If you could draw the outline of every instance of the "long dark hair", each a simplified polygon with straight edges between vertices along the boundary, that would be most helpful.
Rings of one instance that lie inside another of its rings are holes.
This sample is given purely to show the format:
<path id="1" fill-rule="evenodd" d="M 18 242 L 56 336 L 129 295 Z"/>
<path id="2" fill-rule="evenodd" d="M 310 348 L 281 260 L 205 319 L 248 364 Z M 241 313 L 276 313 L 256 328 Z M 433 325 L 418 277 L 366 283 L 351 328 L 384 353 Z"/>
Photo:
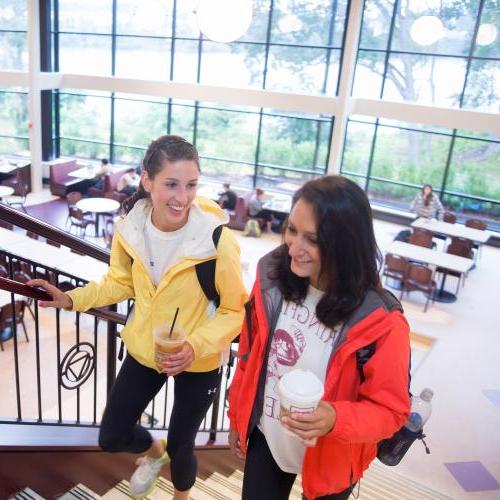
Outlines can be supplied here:
<path id="1" fill-rule="evenodd" d="M 325 293 L 316 307 L 316 315 L 323 324 L 332 327 L 345 320 L 361 303 L 368 289 L 380 286 L 379 273 L 382 258 L 375 239 L 371 208 L 364 192 L 357 184 L 342 176 L 327 176 L 307 182 L 294 194 L 293 205 L 300 199 L 312 206 L 316 218 L 317 236 L 321 260 L 320 281 L 326 285 Z M 309 280 L 295 275 L 291 270 L 291 261 L 286 244 L 276 252 L 277 262 L 272 276 L 278 280 L 280 289 L 285 299 L 300 303 L 306 298 Z"/>
<path id="2" fill-rule="evenodd" d="M 149 179 L 153 180 L 163 167 L 165 161 L 170 161 L 191 160 L 196 162 L 199 172 L 200 170 L 200 165 L 198 152 L 194 145 L 190 143 L 182 137 L 173 135 L 164 135 L 153 141 L 151 143 L 146 151 L 142 164 L 142 169 L 147 172 Z M 143 198 L 149 197 L 149 193 L 144 188 L 141 181 L 137 191 L 123 202 L 122 207 L 124 212 L 128 214 L 137 201 Z"/>
<path id="3" fill-rule="evenodd" d="M 429 205 L 433 197 L 433 190 L 432 185 L 428 184 L 425 184 L 422 188 L 422 190 L 421 191 L 424 198 L 424 205 L 427 206 Z M 430 192 L 427 194 L 425 194 L 425 188 L 430 188 Z"/>

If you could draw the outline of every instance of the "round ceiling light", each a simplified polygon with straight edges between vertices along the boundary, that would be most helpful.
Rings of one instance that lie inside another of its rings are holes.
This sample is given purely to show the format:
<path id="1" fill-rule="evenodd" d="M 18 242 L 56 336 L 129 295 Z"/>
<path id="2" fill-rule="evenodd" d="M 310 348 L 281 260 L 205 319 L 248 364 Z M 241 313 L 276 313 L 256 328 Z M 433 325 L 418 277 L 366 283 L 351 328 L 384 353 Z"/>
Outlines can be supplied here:
<path id="1" fill-rule="evenodd" d="M 209 39 L 218 42 L 226 43 L 236 40 L 245 34 L 249 27 L 252 19 L 252 0 L 200 0 L 197 10 L 197 18 L 200 31 Z"/>
<path id="2" fill-rule="evenodd" d="M 496 26 L 488 23 L 485 23 L 480 25 L 477 33 L 476 42 L 478 45 L 485 46 L 492 44 L 496 40 L 498 32 Z"/>
<path id="3" fill-rule="evenodd" d="M 432 45 L 442 38 L 444 34 L 444 28 L 441 20 L 434 16 L 421 16 L 414 21 L 410 29 L 411 38 L 418 44 L 424 46 L 428 46 Z"/>

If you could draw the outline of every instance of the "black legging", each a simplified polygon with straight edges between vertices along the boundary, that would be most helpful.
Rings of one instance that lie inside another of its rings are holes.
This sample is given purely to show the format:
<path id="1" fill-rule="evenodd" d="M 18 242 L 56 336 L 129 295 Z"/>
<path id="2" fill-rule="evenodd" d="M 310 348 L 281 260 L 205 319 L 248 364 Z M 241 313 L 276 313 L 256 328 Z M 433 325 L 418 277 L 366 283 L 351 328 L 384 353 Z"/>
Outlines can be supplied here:
<path id="1" fill-rule="evenodd" d="M 149 449 L 153 441 L 151 433 L 137 423 L 146 407 L 166 382 L 167 376 L 140 364 L 131 356 L 127 355 L 114 384 L 102 419 L 99 437 L 99 446 L 108 452 L 120 452 L 143 453 Z M 218 394 L 221 372 L 217 369 L 209 372 L 183 372 L 174 377 L 174 402 L 168 432 L 167 451 L 171 461 L 171 476 L 176 490 L 183 491 L 190 489 L 195 482 L 197 469 L 197 461 L 193 452 L 196 435 L 208 409 Z"/>
<path id="2" fill-rule="evenodd" d="M 262 432 L 256 427 L 250 437 L 246 457 L 243 485 L 242 500 L 288 500 L 293 484 L 296 478 L 295 474 L 285 472 L 279 468 L 272 455 L 265 438 Z M 338 493 L 319 497 L 315 500 L 347 500 L 354 486 Z"/>

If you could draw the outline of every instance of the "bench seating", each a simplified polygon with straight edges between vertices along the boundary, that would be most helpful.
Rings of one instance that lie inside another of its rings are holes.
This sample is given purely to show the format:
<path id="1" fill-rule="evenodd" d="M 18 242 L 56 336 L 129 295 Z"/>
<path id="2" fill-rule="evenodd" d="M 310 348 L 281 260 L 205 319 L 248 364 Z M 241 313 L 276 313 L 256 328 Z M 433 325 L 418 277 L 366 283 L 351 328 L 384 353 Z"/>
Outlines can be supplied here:
<path id="1" fill-rule="evenodd" d="M 83 183 L 82 179 L 69 176 L 69 173 L 79 168 L 77 164 L 76 160 L 69 160 L 67 161 L 54 163 L 49 166 L 49 178 L 51 194 L 59 196 L 65 196 L 67 192 L 72 191 L 79 190 L 77 186 L 78 185 Z"/>

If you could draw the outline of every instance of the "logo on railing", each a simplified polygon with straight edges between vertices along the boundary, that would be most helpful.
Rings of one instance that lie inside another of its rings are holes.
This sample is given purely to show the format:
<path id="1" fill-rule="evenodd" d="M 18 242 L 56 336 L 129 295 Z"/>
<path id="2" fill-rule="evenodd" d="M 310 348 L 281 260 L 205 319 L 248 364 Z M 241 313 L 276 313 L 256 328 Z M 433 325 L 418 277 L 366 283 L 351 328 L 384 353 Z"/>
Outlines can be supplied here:
<path id="1" fill-rule="evenodd" d="M 60 365 L 61 383 L 65 388 L 70 390 L 75 389 L 82 385 L 89 377 L 94 370 L 95 362 L 95 349 L 93 345 L 86 342 L 82 342 L 71 348 L 64 357 Z"/>

